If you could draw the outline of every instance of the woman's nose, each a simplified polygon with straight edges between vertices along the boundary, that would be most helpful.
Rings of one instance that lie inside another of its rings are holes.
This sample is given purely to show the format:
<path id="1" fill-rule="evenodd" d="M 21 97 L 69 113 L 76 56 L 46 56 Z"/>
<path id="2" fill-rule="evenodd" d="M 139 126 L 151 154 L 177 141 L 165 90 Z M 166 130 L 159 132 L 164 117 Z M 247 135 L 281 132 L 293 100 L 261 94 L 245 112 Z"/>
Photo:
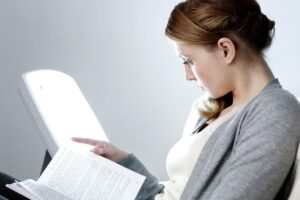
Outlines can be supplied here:
<path id="1" fill-rule="evenodd" d="M 186 64 L 185 69 L 186 80 L 190 81 L 195 80 L 196 80 L 196 78 L 190 67 L 191 66 L 187 66 Z"/>

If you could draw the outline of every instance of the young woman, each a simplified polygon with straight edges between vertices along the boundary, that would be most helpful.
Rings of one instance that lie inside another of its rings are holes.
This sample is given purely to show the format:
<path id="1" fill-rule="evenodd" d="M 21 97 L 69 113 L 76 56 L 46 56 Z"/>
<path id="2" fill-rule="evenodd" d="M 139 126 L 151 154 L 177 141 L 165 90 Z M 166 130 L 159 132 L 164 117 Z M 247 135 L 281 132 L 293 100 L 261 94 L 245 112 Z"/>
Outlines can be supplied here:
<path id="1" fill-rule="evenodd" d="M 170 180 L 165 182 L 159 182 L 134 155 L 119 149 L 112 144 L 87 138 L 73 138 L 74 141 L 92 145 L 94 153 L 112 160 L 147 177 L 136 199 L 145 200 L 151 199 L 160 200 L 180 199 L 185 200 L 263 200 L 286 199 L 293 179 L 292 173 L 293 165 L 300 138 L 300 106 L 295 97 L 281 87 L 279 82 L 272 73 L 263 56 L 263 52 L 271 43 L 274 30 L 274 22 L 270 20 L 262 13 L 258 4 L 255 0 L 186 0 L 175 7 L 170 16 L 166 29 L 166 34 L 173 42 L 178 55 L 182 59 L 187 81 L 196 81 L 206 94 L 196 101 L 188 120 L 188 124 L 193 126 L 193 131 L 187 128 L 182 136 L 169 152 L 167 160 L 167 169 Z"/>
<path id="2" fill-rule="evenodd" d="M 189 118 L 190 123 L 194 122 L 194 130 L 186 131 L 183 136 L 173 147 L 168 154 L 167 163 L 167 169 L 170 180 L 165 182 L 159 182 L 143 165 L 133 154 L 129 154 L 108 143 L 86 138 L 73 138 L 77 142 L 90 144 L 94 146 L 93 151 L 97 154 L 108 158 L 147 177 L 136 199 L 180 199 L 187 200 L 191 199 L 212 200 L 261 200 L 286 199 L 289 192 L 292 175 L 292 169 L 300 138 L 300 105 L 294 96 L 282 88 L 279 82 L 272 73 L 264 58 L 263 52 L 271 43 L 274 32 L 274 22 L 270 20 L 262 12 L 256 0 L 186 0 L 175 7 L 171 14 L 166 29 L 166 34 L 173 42 L 178 55 L 182 59 L 187 81 L 198 81 L 199 86 L 205 90 L 206 95 L 195 102 L 195 109 L 199 110 L 197 120 Z"/>

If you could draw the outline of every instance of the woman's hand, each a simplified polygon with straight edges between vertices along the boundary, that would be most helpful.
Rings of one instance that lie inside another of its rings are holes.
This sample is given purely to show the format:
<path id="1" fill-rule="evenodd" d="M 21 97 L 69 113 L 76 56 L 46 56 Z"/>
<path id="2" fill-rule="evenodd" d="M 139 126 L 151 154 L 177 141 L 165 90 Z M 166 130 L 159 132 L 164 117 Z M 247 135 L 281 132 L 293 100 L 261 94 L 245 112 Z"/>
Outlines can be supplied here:
<path id="1" fill-rule="evenodd" d="M 119 149 L 112 144 L 107 142 L 93 139 L 87 138 L 72 137 L 72 140 L 76 142 L 81 143 L 87 144 L 92 146 L 95 147 L 91 149 L 91 151 L 98 155 L 102 156 L 113 161 L 118 163 L 125 159 L 128 155 L 128 153 L 124 151 Z"/>

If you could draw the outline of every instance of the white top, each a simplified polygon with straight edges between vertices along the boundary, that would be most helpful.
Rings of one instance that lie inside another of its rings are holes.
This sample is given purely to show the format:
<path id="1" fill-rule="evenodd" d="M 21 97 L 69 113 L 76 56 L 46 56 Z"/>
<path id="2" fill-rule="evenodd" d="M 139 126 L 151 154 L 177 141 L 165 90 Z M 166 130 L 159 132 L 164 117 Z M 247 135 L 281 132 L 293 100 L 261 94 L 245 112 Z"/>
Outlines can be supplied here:
<path id="1" fill-rule="evenodd" d="M 168 200 L 179 199 L 188 180 L 200 153 L 205 144 L 216 128 L 222 123 L 231 117 L 238 110 L 235 110 L 218 118 L 197 134 L 193 134 L 185 135 L 171 148 L 168 154 L 166 164 L 167 172 L 170 180 L 160 183 L 165 186 L 164 193 L 161 193 L 155 196 L 155 200 Z"/>

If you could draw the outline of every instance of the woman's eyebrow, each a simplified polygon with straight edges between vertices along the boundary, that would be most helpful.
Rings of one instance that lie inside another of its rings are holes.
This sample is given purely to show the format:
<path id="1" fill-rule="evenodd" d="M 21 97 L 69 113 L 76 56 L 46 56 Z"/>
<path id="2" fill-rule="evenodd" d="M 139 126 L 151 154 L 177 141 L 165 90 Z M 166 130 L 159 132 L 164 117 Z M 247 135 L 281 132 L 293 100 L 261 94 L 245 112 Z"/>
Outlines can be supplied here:
<path id="1" fill-rule="evenodd" d="M 183 59 L 186 59 L 191 56 L 184 54 L 182 54 L 182 53 L 178 55 L 179 57 Z"/>

